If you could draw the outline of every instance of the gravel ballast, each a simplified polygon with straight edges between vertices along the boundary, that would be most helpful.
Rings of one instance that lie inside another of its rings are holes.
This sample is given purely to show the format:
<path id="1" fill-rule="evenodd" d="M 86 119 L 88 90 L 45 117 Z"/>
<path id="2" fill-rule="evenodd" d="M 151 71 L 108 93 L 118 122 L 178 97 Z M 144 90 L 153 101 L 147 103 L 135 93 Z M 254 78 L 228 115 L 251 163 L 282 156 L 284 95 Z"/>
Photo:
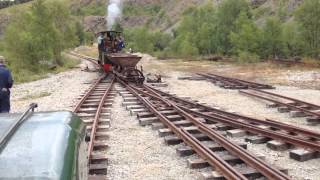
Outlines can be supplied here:
<path id="1" fill-rule="evenodd" d="M 266 108 L 266 102 L 239 94 L 237 90 L 227 90 L 219 87 L 210 82 L 202 81 L 178 80 L 177 77 L 184 76 L 186 74 L 175 72 L 171 73 L 167 74 L 169 78 L 165 79 L 169 86 L 163 89 L 179 96 L 188 97 L 211 106 L 217 106 L 229 111 L 248 116 L 260 119 L 270 119 L 290 124 L 319 132 L 320 130 L 320 125 L 314 126 L 309 126 L 304 118 L 291 118 L 288 113 L 279 113 L 275 108 Z M 294 179 L 310 179 L 317 180 L 320 176 L 320 158 L 303 162 L 299 162 L 289 158 L 289 151 L 280 152 L 278 151 L 274 151 L 266 147 L 266 144 L 258 145 L 248 143 L 248 150 L 256 154 L 261 154 L 266 157 L 266 161 L 275 166 L 289 170 L 289 175 Z M 318 90 L 299 89 L 295 87 L 281 86 L 276 86 L 276 90 L 270 90 L 273 92 L 296 98 L 317 104 L 320 104 L 320 94 Z M 244 142 L 244 138 L 239 141 Z"/>
<path id="2" fill-rule="evenodd" d="M 165 145 L 164 140 L 158 136 L 157 131 L 152 130 L 150 127 L 143 127 L 139 125 L 138 121 L 134 116 L 130 116 L 128 111 L 126 111 L 124 107 L 120 106 L 123 98 L 117 95 L 112 107 L 111 128 L 109 133 L 110 137 L 108 141 L 110 145 L 110 149 L 108 151 L 109 162 L 108 175 L 108 179 L 120 180 L 125 179 L 148 179 L 152 180 L 155 179 L 159 180 L 178 179 L 182 179 L 186 180 L 190 179 L 198 179 L 199 173 L 188 168 L 187 166 L 186 159 L 178 157 L 176 153 L 176 146 L 169 146 Z"/>
<path id="3" fill-rule="evenodd" d="M 68 71 L 57 74 L 50 75 L 50 77 L 36 81 L 15 85 L 11 90 L 11 112 L 23 112 L 30 103 L 38 103 L 38 107 L 36 111 L 48 111 L 67 110 L 71 111 L 73 106 L 78 100 L 79 95 L 87 89 L 94 80 L 98 77 L 98 73 L 94 72 L 85 72 L 78 69 Z"/>

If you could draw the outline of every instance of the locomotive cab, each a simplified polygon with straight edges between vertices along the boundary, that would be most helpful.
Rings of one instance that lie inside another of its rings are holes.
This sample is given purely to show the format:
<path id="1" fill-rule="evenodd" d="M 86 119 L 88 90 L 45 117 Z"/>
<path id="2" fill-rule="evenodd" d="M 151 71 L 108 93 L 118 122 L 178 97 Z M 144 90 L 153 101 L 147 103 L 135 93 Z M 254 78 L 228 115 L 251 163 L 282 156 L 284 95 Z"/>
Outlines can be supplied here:
<path id="1" fill-rule="evenodd" d="M 124 41 L 122 34 L 122 32 L 116 31 L 104 31 L 99 33 L 98 41 L 99 59 L 99 64 L 101 64 L 102 65 L 105 72 L 109 72 L 111 71 L 112 63 L 108 57 L 108 54 L 114 53 L 118 53 L 122 51 L 122 50 L 125 46 Z"/>

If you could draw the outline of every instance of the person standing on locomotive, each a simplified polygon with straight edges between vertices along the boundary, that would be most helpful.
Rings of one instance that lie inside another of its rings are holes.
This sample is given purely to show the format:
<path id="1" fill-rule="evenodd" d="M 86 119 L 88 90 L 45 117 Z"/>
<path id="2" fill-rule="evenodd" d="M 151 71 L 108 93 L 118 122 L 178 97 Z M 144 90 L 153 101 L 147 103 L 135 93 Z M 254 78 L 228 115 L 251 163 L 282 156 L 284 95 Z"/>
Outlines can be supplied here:
<path id="1" fill-rule="evenodd" d="M 10 70 L 5 66 L 5 58 L 1 56 L 0 57 L 0 113 L 9 113 L 10 109 L 10 88 L 12 87 L 13 83 L 13 81 Z"/>
<path id="2" fill-rule="evenodd" d="M 117 49 L 119 52 L 124 48 L 125 48 L 125 46 L 124 39 L 121 35 L 118 40 Z"/>

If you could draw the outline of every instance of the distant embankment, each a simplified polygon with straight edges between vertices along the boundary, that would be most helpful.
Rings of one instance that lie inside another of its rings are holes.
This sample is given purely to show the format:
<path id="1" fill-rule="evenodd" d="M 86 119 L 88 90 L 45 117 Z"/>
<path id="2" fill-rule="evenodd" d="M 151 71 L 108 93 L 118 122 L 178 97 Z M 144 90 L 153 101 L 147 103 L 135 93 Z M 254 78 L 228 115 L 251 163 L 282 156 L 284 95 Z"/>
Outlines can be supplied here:
<path id="1" fill-rule="evenodd" d="M 18 4 L 25 3 L 33 0 L 0 0 L 0 9 L 7 8 L 7 7 L 12 6 Z"/>

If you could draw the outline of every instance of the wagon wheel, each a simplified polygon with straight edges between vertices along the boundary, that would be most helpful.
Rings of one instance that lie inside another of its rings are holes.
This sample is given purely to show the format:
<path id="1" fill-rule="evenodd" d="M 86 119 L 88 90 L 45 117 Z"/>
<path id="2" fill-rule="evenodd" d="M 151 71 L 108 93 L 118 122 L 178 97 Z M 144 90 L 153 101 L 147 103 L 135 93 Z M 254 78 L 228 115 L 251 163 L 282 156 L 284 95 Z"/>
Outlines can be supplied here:
<path id="1" fill-rule="evenodd" d="M 130 69 L 125 69 L 122 74 L 123 74 L 123 75 L 126 79 L 127 82 L 133 82 L 137 84 L 143 84 L 143 83 L 145 79 L 145 78 L 142 72 L 137 69 L 133 68 L 128 68 Z"/>

